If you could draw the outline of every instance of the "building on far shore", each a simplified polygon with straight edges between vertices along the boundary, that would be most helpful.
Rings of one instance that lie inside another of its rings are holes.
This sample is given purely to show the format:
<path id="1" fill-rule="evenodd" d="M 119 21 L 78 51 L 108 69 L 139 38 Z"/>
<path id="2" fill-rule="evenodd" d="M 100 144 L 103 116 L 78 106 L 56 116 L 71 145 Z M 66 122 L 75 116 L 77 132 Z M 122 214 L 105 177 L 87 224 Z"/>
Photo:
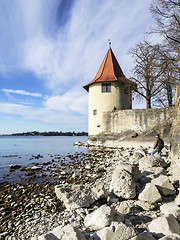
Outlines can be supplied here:
<path id="1" fill-rule="evenodd" d="M 135 83 L 126 78 L 110 46 L 98 71 L 95 77 L 92 81 L 87 84 L 83 86 L 85 90 L 89 92 L 88 117 L 88 131 L 89 135 L 95 135 L 103 133 L 103 114 L 106 112 L 119 110 L 132 109 L 132 90 L 136 85 Z"/>

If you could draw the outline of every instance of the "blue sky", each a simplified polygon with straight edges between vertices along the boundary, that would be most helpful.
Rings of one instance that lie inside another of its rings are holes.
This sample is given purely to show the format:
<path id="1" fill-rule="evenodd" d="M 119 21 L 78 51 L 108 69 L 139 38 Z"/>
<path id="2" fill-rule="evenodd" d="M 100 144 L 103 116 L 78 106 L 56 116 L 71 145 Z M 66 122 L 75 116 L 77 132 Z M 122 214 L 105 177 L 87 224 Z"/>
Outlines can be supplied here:
<path id="1" fill-rule="evenodd" d="M 87 131 L 88 127 L 88 119 L 87 115 L 88 107 L 88 93 L 81 87 L 94 78 L 108 49 L 108 39 L 111 39 L 113 51 L 127 78 L 131 76 L 131 70 L 134 65 L 133 59 L 128 54 L 128 50 L 133 47 L 139 41 L 144 39 L 144 32 L 149 29 L 153 22 L 152 16 L 149 11 L 150 0 L 75 0 L 0 0 L 0 31 L 1 35 L 0 40 L 0 134 L 4 133 L 23 132 L 36 130 L 41 131 Z M 138 107 L 138 103 L 134 104 Z"/>

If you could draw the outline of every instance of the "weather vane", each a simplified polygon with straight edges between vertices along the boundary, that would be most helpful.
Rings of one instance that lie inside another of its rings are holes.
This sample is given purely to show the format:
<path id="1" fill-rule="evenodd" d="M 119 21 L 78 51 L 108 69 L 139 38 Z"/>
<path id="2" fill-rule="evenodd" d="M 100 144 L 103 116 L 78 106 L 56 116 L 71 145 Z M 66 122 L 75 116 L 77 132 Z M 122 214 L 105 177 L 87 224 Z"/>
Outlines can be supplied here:
<path id="1" fill-rule="evenodd" d="M 111 48 L 111 41 L 112 40 L 108 39 L 109 45 L 110 50 Z"/>

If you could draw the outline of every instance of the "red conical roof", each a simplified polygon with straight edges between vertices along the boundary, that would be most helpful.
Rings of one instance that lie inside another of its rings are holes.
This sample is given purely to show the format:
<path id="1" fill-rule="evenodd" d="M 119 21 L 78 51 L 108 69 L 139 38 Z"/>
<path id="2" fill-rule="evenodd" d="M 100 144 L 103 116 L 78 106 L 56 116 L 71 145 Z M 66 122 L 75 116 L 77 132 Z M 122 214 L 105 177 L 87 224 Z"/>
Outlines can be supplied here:
<path id="1" fill-rule="evenodd" d="M 104 82 L 122 82 L 127 83 L 132 85 L 133 83 L 133 82 L 126 78 L 113 52 L 111 48 L 107 51 L 107 52 L 101 65 L 95 77 L 92 81 L 87 84 L 83 86 L 87 91 L 89 90 L 89 86 L 95 83 Z"/>

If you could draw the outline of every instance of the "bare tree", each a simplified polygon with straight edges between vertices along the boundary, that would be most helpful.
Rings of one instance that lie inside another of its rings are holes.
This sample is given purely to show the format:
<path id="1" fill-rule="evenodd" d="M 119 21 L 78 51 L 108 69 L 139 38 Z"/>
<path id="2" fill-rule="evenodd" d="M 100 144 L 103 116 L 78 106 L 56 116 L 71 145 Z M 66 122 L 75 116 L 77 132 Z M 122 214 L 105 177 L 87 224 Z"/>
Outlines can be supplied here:
<path id="1" fill-rule="evenodd" d="M 154 32 L 158 33 L 164 36 L 165 38 L 168 42 L 174 49 L 175 50 L 179 52 L 180 42 L 180 0 L 153 0 L 153 1 L 150 7 L 150 10 L 152 14 L 156 21 L 156 25 L 154 29 Z"/>
<path id="2" fill-rule="evenodd" d="M 160 81 L 160 76 L 163 74 L 165 67 L 160 58 L 159 57 L 160 47 L 157 43 L 157 45 L 151 45 L 148 41 L 144 41 L 137 44 L 136 44 L 135 48 L 131 49 L 130 53 L 135 59 L 136 64 L 133 70 L 134 76 L 131 78 L 137 83 L 137 87 L 136 92 L 146 99 L 146 108 L 151 108 L 152 97 L 153 98 L 154 97 L 162 91 L 163 87 L 163 83 L 164 82 Z"/>
<path id="3" fill-rule="evenodd" d="M 158 61 L 162 62 L 161 63 L 159 66 L 161 69 L 162 74 L 159 77 L 159 81 L 162 82 L 163 86 L 163 91 L 162 89 L 163 95 L 161 92 L 161 96 L 164 95 L 165 95 L 165 99 L 166 101 L 165 102 L 163 97 L 157 96 L 158 101 L 162 103 L 163 106 L 172 106 L 173 104 L 173 89 L 176 83 L 180 84 L 179 73 L 179 68 L 177 58 L 178 60 L 177 53 L 175 52 L 171 52 L 171 50 L 168 46 L 163 44 L 159 44 L 159 47 L 155 49 L 158 50 L 157 57 L 158 57 Z M 167 104 L 164 103 L 167 102 Z"/>

